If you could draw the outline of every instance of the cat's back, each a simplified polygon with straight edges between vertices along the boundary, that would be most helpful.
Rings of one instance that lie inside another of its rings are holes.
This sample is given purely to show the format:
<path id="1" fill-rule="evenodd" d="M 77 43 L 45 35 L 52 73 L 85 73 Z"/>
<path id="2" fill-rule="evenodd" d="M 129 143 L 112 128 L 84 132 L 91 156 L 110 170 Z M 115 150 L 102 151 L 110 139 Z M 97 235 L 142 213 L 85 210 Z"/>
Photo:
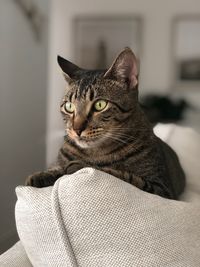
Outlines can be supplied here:
<path id="1" fill-rule="evenodd" d="M 174 193 L 176 197 L 176 198 L 184 191 L 185 185 L 185 175 L 181 165 L 178 157 L 174 150 L 167 144 L 163 141 L 160 138 L 156 137 L 158 145 L 161 151 L 166 168 L 167 175 L 173 188 Z"/>

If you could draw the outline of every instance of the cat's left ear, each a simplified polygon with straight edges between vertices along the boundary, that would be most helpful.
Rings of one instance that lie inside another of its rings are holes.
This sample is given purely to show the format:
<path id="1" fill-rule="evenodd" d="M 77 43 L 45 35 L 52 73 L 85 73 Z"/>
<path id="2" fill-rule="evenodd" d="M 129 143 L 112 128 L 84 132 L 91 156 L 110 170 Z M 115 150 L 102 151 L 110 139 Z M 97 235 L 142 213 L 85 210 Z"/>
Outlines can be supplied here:
<path id="1" fill-rule="evenodd" d="M 63 73 L 65 80 L 69 83 L 71 83 L 76 77 L 79 70 L 80 72 L 80 68 L 74 64 L 60 56 L 58 56 L 57 59 L 59 65 Z"/>
<path id="2" fill-rule="evenodd" d="M 104 75 L 105 78 L 115 79 L 121 81 L 128 82 L 129 89 L 134 88 L 138 85 L 138 72 L 137 61 L 136 57 L 130 48 L 125 48 L 117 57 L 114 61 L 111 66 Z"/>

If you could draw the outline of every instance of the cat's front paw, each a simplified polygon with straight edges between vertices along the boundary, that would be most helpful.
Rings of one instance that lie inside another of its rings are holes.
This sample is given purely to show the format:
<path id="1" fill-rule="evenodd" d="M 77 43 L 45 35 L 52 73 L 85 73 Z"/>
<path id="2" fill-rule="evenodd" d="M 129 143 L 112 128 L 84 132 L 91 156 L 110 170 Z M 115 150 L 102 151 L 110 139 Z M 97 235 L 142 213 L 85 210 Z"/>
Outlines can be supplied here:
<path id="1" fill-rule="evenodd" d="M 54 184 L 56 179 L 55 178 L 51 173 L 47 172 L 36 172 L 35 174 L 28 176 L 25 182 L 25 185 L 28 186 L 37 187 L 39 188 L 51 186 Z"/>

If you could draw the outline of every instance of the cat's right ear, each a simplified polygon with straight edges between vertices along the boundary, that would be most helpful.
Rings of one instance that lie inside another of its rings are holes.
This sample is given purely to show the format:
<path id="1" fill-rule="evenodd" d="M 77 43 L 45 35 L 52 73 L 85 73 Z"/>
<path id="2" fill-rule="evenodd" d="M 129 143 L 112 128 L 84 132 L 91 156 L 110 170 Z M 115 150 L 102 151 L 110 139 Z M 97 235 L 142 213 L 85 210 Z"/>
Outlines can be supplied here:
<path id="1" fill-rule="evenodd" d="M 65 80 L 69 83 L 71 83 L 75 78 L 77 73 L 80 69 L 79 67 L 69 61 L 58 55 L 57 57 L 57 61 L 63 73 Z"/>
<path id="2" fill-rule="evenodd" d="M 114 79 L 126 82 L 131 89 L 133 88 L 137 88 L 138 84 L 138 63 L 136 57 L 130 48 L 126 47 L 116 58 L 111 66 L 104 75 L 105 79 L 106 78 Z"/>

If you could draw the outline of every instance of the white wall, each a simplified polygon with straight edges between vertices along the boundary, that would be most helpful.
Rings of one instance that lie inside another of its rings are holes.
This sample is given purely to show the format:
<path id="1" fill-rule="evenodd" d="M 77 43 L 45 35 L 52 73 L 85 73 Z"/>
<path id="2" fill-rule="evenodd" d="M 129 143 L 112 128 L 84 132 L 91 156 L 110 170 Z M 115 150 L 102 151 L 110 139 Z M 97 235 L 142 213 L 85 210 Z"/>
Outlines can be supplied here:
<path id="1" fill-rule="evenodd" d="M 16 239 L 16 233 L 14 215 L 14 209 L 16 200 L 15 193 L 15 187 L 20 184 L 24 184 L 26 176 L 35 171 L 45 169 L 45 145 L 46 123 L 46 104 L 47 82 L 47 39 L 47 25 L 49 0 L 37 1 L 40 6 L 41 12 L 45 15 L 43 36 L 41 42 L 36 42 L 31 28 L 26 18 L 13 0 L 1 0 L 0 3 L 0 253 L 11 245 Z"/>
<path id="2" fill-rule="evenodd" d="M 72 27 L 72 20 L 75 15 L 117 15 L 122 14 L 135 15 L 141 15 L 144 21 L 143 30 L 143 38 L 141 64 L 141 81 L 140 88 L 143 94 L 153 90 L 163 93 L 168 92 L 169 88 L 172 88 L 172 55 L 171 46 L 172 42 L 171 37 L 171 21 L 175 16 L 185 14 L 200 14 L 200 0 L 171 0 L 167 1 L 155 0 L 125 0 L 121 1 L 111 0 L 81 0 L 77 1 L 69 0 L 52 0 L 51 28 L 50 43 L 51 43 L 50 52 L 50 77 L 48 118 L 47 163 L 52 162 L 55 157 L 59 142 L 56 141 L 55 136 L 61 135 L 62 124 L 58 110 L 58 104 L 64 88 L 64 82 L 57 67 L 56 60 L 56 55 L 60 54 L 73 61 L 72 49 L 73 45 L 72 40 L 73 36 Z M 177 92 L 184 95 L 199 104 L 200 100 L 200 93 L 194 90 L 192 95 L 185 90 Z"/>

